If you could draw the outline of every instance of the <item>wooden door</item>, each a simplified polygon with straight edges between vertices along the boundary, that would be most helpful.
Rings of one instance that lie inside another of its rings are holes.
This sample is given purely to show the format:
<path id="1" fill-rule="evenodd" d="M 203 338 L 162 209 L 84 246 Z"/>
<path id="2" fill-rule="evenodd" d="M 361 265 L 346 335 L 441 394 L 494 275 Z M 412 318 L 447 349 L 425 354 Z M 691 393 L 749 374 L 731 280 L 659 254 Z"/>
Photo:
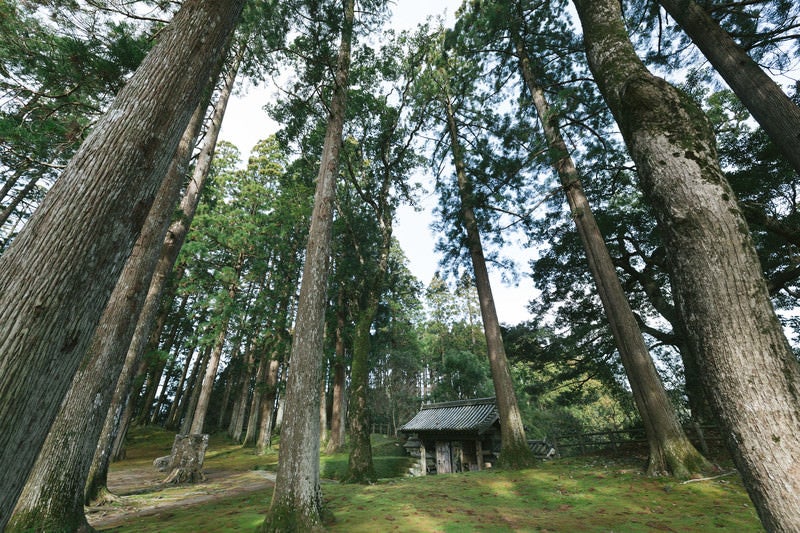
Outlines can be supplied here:
<path id="1" fill-rule="evenodd" d="M 437 474 L 452 473 L 450 443 L 445 441 L 436 441 L 436 456 Z"/>

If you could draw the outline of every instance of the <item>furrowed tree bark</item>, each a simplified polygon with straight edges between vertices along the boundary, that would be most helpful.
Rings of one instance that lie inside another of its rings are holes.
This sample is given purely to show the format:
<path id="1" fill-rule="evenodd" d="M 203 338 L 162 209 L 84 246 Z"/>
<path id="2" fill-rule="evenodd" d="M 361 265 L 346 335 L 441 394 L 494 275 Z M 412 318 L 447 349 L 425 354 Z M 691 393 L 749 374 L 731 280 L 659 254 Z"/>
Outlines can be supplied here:
<path id="1" fill-rule="evenodd" d="M 137 318 L 144 303 L 146 293 L 173 210 L 178 201 L 195 139 L 199 133 L 205 106 L 200 104 L 195 112 L 175 154 L 172 163 L 134 248 L 119 278 L 82 364 L 76 374 L 20 496 L 6 531 L 51 530 L 83 530 L 89 527 L 84 514 L 84 488 L 90 466 L 115 388 L 115 376 L 119 376 L 125 361 L 126 347 L 134 333 Z"/>
<path id="2" fill-rule="evenodd" d="M 147 339 L 152 331 L 169 274 L 173 269 L 200 200 L 200 196 L 209 172 L 222 122 L 244 52 L 242 45 L 225 71 L 222 87 L 209 120 L 204 141 L 189 182 L 180 203 L 179 218 L 171 223 L 163 239 L 159 258 L 151 278 L 145 301 L 138 318 L 135 331 L 130 343 L 98 444 L 87 481 L 86 500 L 91 501 L 97 499 L 100 494 L 107 491 L 107 475 L 109 463 L 112 458 L 111 449 L 116 438 L 121 433 L 123 437 L 128 427 L 120 428 L 121 415 L 126 406 L 135 380 L 135 370 L 140 364 Z M 178 393 L 165 420 L 165 427 L 172 423 L 177 409 Z M 186 376 L 185 370 L 178 391 Z M 203 356 L 198 355 L 198 363 Z"/>
<path id="3" fill-rule="evenodd" d="M 615 266 L 582 188 L 579 173 L 571 157 L 558 123 L 558 115 L 551 108 L 530 67 L 530 60 L 517 28 L 513 28 L 520 23 L 515 21 L 511 30 L 522 76 L 529 91 L 549 147 L 552 166 L 556 171 L 566 196 L 571 214 L 585 251 L 587 260 L 631 387 L 636 405 L 644 425 L 649 447 L 648 475 L 672 474 L 679 477 L 689 477 L 691 473 L 707 470 L 712 466 L 696 449 L 686 436 L 662 383 L 618 277 Z"/>
<path id="4" fill-rule="evenodd" d="M 615 117 L 639 173 L 640 184 L 658 219 L 674 280 L 676 302 L 686 318 L 687 335 L 698 354 L 704 379 L 729 441 L 730 449 L 765 528 L 769 531 L 800 531 L 800 433 L 800 407 L 797 388 L 800 381 L 800 367 L 790 348 L 774 311 L 745 219 L 718 164 L 714 135 L 707 118 L 691 99 L 661 79 L 652 75 L 636 56 L 622 21 L 619 3 L 614 0 L 574 0 L 582 23 L 588 60 L 600 88 Z"/>
<path id="5" fill-rule="evenodd" d="M 800 173 L 800 109 L 764 71 L 702 7 L 692 0 L 659 0 L 659 2 L 683 29 L 730 87 L 798 173 Z"/>
<path id="6" fill-rule="evenodd" d="M 268 514 L 261 531 L 310 531 L 321 530 L 323 505 L 319 477 L 319 435 L 318 396 L 324 340 L 324 325 L 333 217 L 333 203 L 345 114 L 354 20 L 354 0 L 344 0 L 344 15 L 329 116 L 316 188 L 297 312 L 286 392 L 286 408 L 281 430 L 281 443 L 275 489 Z"/>
<path id="7" fill-rule="evenodd" d="M 461 204 L 462 219 L 467 235 L 467 243 L 473 268 L 487 345 L 487 349 L 501 427 L 501 443 L 502 449 L 499 460 L 501 466 L 507 468 L 524 468 L 534 464 L 535 458 L 529 449 L 508 363 L 485 260 L 477 221 L 472 204 L 471 189 L 462 154 L 455 115 L 449 90 L 445 89 L 442 101 L 447 117 L 447 123 Z"/>
<path id="8" fill-rule="evenodd" d="M 4 527 L 74 375 L 88 347 L 108 299 L 139 234 L 167 168 L 214 67 L 218 65 L 241 12 L 244 1 L 219 2 L 187 0 L 168 27 L 160 35 L 160 39 L 76 153 L 31 220 L 0 259 L 0 469 L 4 474 L 0 483 L 0 528 Z"/>

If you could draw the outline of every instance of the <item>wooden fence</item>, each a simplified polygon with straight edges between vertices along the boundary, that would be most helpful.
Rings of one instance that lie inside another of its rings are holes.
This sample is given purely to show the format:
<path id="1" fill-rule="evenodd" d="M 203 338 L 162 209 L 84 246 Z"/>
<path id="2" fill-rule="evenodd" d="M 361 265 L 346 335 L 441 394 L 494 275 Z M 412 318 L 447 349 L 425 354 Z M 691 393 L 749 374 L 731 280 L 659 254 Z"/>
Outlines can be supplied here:
<path id="1" fill-rule="evenodd" d="M 385 423 L 373 423 L 371 426 L 371 434 L 381 434 L 389 437 L 395 435 L 391 431 L 391 424 Z"/>
<path id="2" fill-rule="evenodd" d="M 556 435 L 545 439 L 551 443 L 559 455 L 580 455 L 601 450 L 616 450 L 625 444 L 636 443 L 640 444 L 647 442 L 643 427 L 631 429 L 588 433 Z M 714 426 L 689 425 L 683 428 L 689 438 L 702 453 L 708 454 L 709 444 L 722 445 L 724 441 L 718 427 Z"/>

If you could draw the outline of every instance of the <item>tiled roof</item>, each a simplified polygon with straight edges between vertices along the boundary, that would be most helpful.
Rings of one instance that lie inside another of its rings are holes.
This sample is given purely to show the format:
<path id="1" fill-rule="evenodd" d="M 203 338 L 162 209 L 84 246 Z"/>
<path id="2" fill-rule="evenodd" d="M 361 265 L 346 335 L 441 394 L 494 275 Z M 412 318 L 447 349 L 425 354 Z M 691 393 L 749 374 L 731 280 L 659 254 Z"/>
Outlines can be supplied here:
<path id="1" fill-rule="evenodd" d="M 483 433 L 499 418 L 494 397 L 477 399 L 456 401 L 424 405 L 420 411 L 408 422 L 399 429 L 406 433 L 439 431 L 454 432 L 470 432 Z"/>

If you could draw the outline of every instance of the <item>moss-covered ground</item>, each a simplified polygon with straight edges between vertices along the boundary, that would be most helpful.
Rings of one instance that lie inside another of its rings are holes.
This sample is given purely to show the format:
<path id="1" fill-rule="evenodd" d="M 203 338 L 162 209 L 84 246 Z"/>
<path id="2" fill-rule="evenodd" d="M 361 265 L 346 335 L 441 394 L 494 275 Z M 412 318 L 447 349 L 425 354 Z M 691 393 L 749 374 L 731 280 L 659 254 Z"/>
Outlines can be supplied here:
<path id="1" fill-rule="evenodd" d="M 518 471 L 493 470 L 418 478 L 391 477 L 404 472 L 408 465 L 397 442 L 379 436 L 374 443 L 376 466 L 384 479 L 374 485 L 342 485 L 332 480 L 342 476 L 347 462 L 347 454 L 321 457 L 321 475 L 331 480 L 323 484 L 324 498 L 336 521 L 328 528 L 334 532 L 460 532 L 479 531 L 502 532 L 642 532 L 665 531 L 701 532 L 712 531 L 749 532 L 763 531 L 738 475 L 727 475 L 710 480 L 683 483 L 671 478 L 649 478 L 643 475 L 641 458 L 598 456 L 565 458 L 546 462 L 534 468 Z M 153 483 L 137 489 L 134 485 L 155 456 L 168 454 L 173 435 L 154 430 L 134 433 L 126 460 L 113 464 L 110 484 L 113 490 L 115 480 L 128 480 L 123 491 L 129 494 L 116 503 L 118 516 L 112 528 L 100 526 L 101 530 L 127 532 L 254 531 L 262 521 L 271 496 L 270 471 L 274 471 L 278 453 L 261 456 L 219 437 L 212 437 L 205 465 L 210 479 L 204 484 L 167 488 Z M 173 505 L 159 506 L 169 500 Z"/>

